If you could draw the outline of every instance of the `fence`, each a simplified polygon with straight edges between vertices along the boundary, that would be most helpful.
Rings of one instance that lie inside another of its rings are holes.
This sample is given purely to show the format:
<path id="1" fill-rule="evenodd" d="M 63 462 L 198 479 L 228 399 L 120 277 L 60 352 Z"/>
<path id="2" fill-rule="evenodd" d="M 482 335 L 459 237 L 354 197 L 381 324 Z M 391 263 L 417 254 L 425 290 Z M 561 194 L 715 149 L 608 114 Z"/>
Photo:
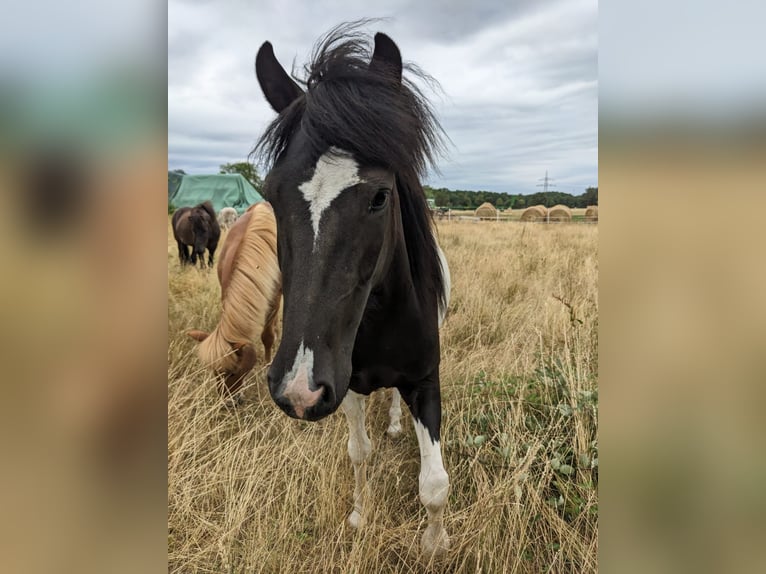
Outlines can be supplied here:
<path id="1" fill-rule="evenodd" d="M 454 212 L 450 209 L 443 211 L 435 210 L 434 215 L 438 221 L 459 222 L 476 222 L 485 221 L 527 223 L 543 223 L 558 224 L 562 223 L 593 224 L 597 224 L 599 220 L 586 219 L 584 215 L 579 214 L 573 215 L 571 220 L 567 221 L 551 221 L 548 216 L 545 220 L 531 221 L 521 221 L 521 211 L 513 214 L 506 214 L 498 211 L 494 217 L 481 217 L 464 213 L 464 210 L 458 210 Z"/>

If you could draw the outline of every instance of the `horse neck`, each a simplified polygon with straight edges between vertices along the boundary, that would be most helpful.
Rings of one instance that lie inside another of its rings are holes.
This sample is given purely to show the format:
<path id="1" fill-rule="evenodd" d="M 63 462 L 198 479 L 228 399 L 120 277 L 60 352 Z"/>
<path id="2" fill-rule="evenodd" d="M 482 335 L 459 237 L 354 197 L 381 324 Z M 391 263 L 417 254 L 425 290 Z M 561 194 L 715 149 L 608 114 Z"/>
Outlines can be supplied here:
<path id="1" fill-rule="evenodd" d="M 402 225 L 401 213 L 397 210 L 394 216 L 393 228 L 389 252 L 383 265 L 380 279 L 373 288 L 379 303 L 387 306 L 391 305 L 413 307 L 418 307 L 416 292 L 409 262 L 407 247 Z"/>
<path id="2" fill-rule="evenodd" d="M 416 379 L 430 373 L 438 362 L 438 336 L 436 315 L 429 319 L 428 303 L 421 300 L 411 272 L 407 246 L 403 229 L 399 227 L 387 264 L 386 271 L 378 282 L 374 284 L 355 342 L 353 364 L 357 372 L 384 359 L 389 366 L 401 375 Z M 386 350 L 381 353 L 381 341 Z"/>

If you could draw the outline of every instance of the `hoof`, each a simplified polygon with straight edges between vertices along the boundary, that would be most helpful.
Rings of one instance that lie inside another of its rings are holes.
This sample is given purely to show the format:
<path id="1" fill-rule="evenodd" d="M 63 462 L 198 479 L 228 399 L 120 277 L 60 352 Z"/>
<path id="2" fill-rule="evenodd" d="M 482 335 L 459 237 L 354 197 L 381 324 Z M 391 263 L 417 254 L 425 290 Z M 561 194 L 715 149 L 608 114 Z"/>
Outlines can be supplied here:
<path id="1" fill-rule="evenodd" d="M 359 513 L 355 509 L 349 516 L 347 520 L 348 525 L 356 531 L 358 529 L 361 521 L 361 517 Z"/>
<path id="2" fill-rule="evenodd" d="M 432 556 L 435 558 L 443 558 L 449 550 L 450 542 L 449 538 L 444 528 L 436 529 L 430 526 L 426 528 L 421 540 L 421 551 L 428 559 Z"/>
<path id="3" fill-rule="evenodd" d="M 387 430 L 386 432 L 389 437 L 393 439 L 397 438 L 401 435 L 402 431 L 402 429 L 401 425 L 390 425 Z"/>

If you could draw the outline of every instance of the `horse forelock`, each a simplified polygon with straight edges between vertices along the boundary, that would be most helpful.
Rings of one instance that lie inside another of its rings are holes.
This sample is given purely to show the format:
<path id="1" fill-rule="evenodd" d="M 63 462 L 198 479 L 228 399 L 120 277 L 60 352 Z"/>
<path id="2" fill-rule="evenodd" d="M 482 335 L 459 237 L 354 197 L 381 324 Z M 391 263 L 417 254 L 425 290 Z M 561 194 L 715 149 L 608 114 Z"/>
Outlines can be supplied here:
<path id="1" fill-rule="evenodd" d="M 270 124 L 252 152 L 269 169 L 284 155 L 290 142 L 298 130 L 302 131 L 312 149 L 311 157 L 318 158 L 331 146 L 350 152 L 362 164 L 383 166 L 398 172 L 412 167 L 419 176 L 424 176 L 429 166 L 435 167 L 435 160 L 444 149 L 445 135 L 426 98 L 414 79 L 438 90 L 438 83 L 414 65 L 405 63 L 402 81 L 369 68 L 374 46 L 372 39 L 359 29 L 370 21 L 365 20 L 337 26 L 316 43 L 309 62 L 303 69 L 303 77 L 295 77 L 296 81 L 306 87 L 305 91 Z"/>
<path id="2" fill-rule="evenodd" d="M 208 237 L 210 229 L 209 217 L 206 212 L 195 208 L 188 216 L 196 237 Z"/>
<path id="3" fill-rule="evenodd" d="M 204 202 L 197 205 L 196 207 L 205 211 L 210 218 L 214 221 L 217 219 L 214 208 L 211 202 L 209 200 Z"/>

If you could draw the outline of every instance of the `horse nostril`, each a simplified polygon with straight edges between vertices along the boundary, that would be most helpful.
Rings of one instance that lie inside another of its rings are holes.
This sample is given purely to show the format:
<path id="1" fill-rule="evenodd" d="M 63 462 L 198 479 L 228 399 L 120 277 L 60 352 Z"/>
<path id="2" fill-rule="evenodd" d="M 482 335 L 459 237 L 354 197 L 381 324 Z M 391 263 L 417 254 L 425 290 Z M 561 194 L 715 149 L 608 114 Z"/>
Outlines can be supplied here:
<path id="1" fill-rule="evenodd" d="M 323 393 L 319 396 L 319 401 L 323 402 L 327 404 L 334 405 L 336 395 L 334 389 L 330 384 L 323 382 L 317 382 L 317 388 L 323 390 Z"/>

